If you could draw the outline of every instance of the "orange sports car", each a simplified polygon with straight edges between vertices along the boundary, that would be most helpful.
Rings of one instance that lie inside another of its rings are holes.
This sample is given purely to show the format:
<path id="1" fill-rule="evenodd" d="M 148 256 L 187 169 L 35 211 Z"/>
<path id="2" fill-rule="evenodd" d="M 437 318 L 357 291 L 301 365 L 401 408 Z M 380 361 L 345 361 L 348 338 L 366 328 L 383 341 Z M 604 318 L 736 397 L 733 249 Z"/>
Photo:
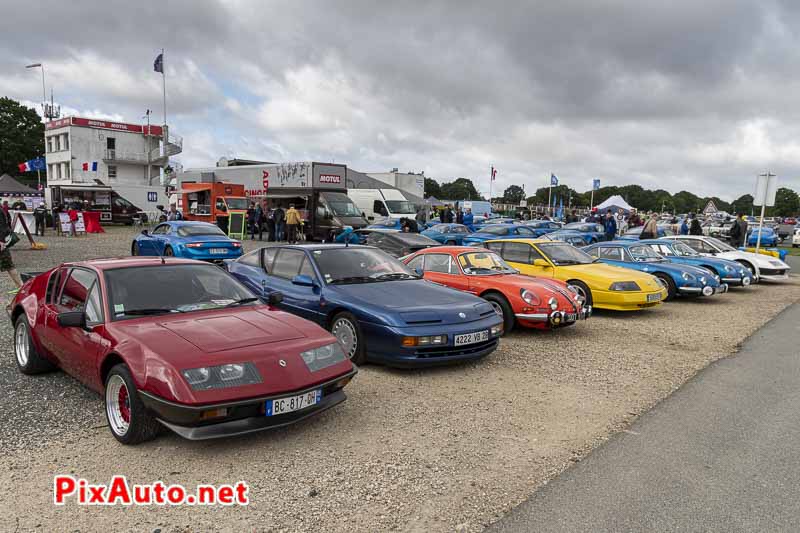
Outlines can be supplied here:
<path id="1" fill-rule="evenodd" d="M 475 294 L 487 300 L 504 319 L 504 331 L 509 331 L 517 324 L 527 327 L 542 329 L 554 328 L 574 324 L 577 320 L 586 319 L 591 315 L 591 306 L 584 305 L 583 299 L 576 290 L 562 281 L 521 275 L 496 253 L 483 248 L 451 246 L 443 246 L 421 250 L 402 259 L 406 265 L 429 281 Z"/>

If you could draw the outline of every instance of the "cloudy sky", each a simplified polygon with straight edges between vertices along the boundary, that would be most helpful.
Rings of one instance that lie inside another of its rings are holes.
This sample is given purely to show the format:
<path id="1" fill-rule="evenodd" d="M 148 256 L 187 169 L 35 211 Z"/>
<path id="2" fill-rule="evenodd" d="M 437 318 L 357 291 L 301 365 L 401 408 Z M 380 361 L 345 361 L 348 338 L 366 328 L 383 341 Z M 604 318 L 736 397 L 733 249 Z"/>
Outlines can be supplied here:
<path id="1" fill-rule="evenodd" d="M 359 171 L 420 171 L 443 182 L 461 176 L 472 178 L 480 190 L 487 192 L 490 165 L 499 169 L 495 192 L 515 183 L 531 191 L 547 184 L 551 171 L 574 189 L 587 190 L 596 176 L 606 185 L 637 184 L 677 192 L 684 189 L 729 200 L 751 191 L 755 175 L 768 168 L 779 176 L 780 185 L 800 190 L 800 9 L 800 3 L 774 0 L 636 1 L 589 0 L 474 2 L 466 0 L 385 2 L 346 0 L 307 2 L 242 1 L 0 1 L 0 93 L 36 106 L 41 98 L 41 75 L 23 67 L 30 62 L 44 62 L 48 85 L 65 111 L 83 116 L 138 122 L 149 107 L 161 121 L 161 78 L 151 66 L 162 46 L 166 51 L 168 118 L 173 132 L 184 137 L 184 166 L 209 166 L 222 156 L 278 161 L 340 161 Z"/>

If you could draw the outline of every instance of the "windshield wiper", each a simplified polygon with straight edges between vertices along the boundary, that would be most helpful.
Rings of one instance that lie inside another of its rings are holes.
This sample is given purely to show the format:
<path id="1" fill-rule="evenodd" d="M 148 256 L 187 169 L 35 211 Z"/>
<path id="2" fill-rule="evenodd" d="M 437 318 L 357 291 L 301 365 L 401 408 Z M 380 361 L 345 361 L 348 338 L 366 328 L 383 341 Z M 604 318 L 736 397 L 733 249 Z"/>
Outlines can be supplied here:
<path id="1" fill-rule="evenodd" d="M 336 278 L 330 281 L 329 284 L 350 283 L 367 283 L 375 281 L 375 279 L 368 276 L 353 276 L 349 277 Z"/>
<path id="2" fill-rule="evenodd" d="M 247 297 L 249 298 L 245 298 L 237 300 L 225 305 L 224 308 L 227 308 L 245 304 L 254 302 L 260 300 L 260 298 L 256 297 Z"/>
<path id="3" fill-rule="evenodd" d="M 403 279 L 419 279 L 419 277 L 406 273 L 399 272 L 395 273 L 387 273 L 379 275 L 371 279 L 380 280 L 390 280 L 394 279 L 398 280 Z"/>
<path id="4" fill-rule="evenodd" d="M 176 312 L 180 313 L 184 313 L 185 311 L 175 308 L 142 308 L 138 309 L 125 310 L 121 313 L 116 313 L 119 314 L 135 316 L 136 315 L 150 315 L 170 313 Z"/>

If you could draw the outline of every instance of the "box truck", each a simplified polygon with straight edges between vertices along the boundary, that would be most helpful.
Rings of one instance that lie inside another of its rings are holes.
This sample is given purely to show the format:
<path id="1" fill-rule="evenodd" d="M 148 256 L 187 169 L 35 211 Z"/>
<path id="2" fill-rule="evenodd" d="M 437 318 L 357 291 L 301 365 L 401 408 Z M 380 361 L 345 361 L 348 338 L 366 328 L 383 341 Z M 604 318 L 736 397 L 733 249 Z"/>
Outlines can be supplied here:
<path id="1" fill-rule="evenodd" d="M 373 222 L 387 217 L 392 219 L 409 218 L 414 218 L 416 214 L 416 210 L 413 204 L 399 190 L 386 188 L 387 189 L 350 189 L 346 192 L 353 202 L 364 215 L 369 222 Z"/>

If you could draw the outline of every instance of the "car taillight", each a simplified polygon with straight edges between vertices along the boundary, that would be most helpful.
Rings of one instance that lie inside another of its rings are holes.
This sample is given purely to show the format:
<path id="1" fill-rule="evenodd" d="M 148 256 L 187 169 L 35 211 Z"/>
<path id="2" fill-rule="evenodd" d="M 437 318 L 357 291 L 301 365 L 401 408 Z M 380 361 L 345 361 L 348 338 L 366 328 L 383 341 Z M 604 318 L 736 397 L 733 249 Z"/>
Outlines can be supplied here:
<path id="1" fill-rule="evenodd" d="M 185 245 L 187 246 L 185 247 L 192 248 L 198 248 L 202 247 L 202 243 L 190 243 Z"/>
<path id="2" fill-rule="evenodd" d="M 238 248 L 242 246 L 240 242 L 232 242 L 232 246 L 236 248 Z"/>

